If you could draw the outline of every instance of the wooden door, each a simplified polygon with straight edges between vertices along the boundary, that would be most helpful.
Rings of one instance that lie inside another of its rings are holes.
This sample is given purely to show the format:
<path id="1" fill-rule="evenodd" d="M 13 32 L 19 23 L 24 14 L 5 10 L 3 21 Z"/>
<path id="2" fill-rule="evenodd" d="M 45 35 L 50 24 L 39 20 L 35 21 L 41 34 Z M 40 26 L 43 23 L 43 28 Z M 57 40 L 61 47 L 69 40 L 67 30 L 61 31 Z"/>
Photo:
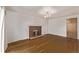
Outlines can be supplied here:
<path id="1" fill-rule="evenodd" d="M 67 19 L 67 36 L 69 39 L 67 41 L 67 45 L 68 51 L 73 52 L 77 52 L 78 48 L 77 43 L 77 18 L 69 18 L 71 19 Z"/>
<path id="2" fill-rule="evenodd" d="M 68 38 L 77 39 L 77 18 L 71 18 L 67 20 L 67 36 Z"/>

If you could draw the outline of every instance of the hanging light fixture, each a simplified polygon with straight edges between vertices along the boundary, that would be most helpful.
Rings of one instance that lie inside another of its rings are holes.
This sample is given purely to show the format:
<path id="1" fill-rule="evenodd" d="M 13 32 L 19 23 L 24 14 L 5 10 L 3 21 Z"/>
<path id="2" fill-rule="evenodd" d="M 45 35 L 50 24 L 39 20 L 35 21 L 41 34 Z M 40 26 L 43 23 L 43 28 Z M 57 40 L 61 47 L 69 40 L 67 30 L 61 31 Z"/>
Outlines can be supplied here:
<path id="1" fill-rule="evenodd" d="M 48 7 L 43 7 L 39 12 L 43 17 L 46 21 L 47 29 L 47 34 L 48 32 L 48 18 L 52 17 L 53 16 L 51 15 L 56 13 L 56 10 L 51 7 L 47 6 Z"/>
<path id="2" fill-rule="evenodd" d="M 52 14 L 56 13 L 56 10 L 51 7 L 44 7 L 38 12 L 45 18 L 53 17 L 52 16 Z"/>

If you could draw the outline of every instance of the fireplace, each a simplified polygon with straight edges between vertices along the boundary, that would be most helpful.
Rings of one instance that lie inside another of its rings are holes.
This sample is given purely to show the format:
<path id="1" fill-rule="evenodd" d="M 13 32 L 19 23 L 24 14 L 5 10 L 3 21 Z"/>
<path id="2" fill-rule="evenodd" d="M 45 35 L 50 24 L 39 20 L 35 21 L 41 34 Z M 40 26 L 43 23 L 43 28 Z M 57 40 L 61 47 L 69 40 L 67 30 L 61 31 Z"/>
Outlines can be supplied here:
<path id="1" fill-rule="evenodd" d="M 36 37 L 41 35 L 41 26 L 29 26 L 29 38 Z"/>

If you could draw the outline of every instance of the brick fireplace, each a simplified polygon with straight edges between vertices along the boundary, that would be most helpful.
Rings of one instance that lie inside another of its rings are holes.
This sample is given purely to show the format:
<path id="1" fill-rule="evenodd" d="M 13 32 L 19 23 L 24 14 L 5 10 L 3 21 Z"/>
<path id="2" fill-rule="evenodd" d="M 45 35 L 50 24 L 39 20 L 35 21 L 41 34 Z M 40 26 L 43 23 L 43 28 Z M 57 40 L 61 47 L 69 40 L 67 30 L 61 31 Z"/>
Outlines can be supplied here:
<path id="1" fill-rule="evenodd" d="M 36 37 L 41 35 L 41 26 L 29 26 L 29 38 L 31 38 Z"/>

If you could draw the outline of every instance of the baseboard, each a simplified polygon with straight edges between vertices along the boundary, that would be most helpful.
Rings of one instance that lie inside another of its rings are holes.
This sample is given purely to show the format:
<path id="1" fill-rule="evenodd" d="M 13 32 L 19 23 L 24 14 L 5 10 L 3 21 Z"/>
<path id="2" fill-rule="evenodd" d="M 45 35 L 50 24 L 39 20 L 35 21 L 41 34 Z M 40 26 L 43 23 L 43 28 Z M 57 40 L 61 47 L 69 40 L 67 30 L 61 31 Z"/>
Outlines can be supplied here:
<path id="1" fill-rule="evenodd" d="M 40 37 L 46 35 L 44 34 L 42 35 L 41 35 L 34 37 L 28 39 L 32 39 Z"/>

